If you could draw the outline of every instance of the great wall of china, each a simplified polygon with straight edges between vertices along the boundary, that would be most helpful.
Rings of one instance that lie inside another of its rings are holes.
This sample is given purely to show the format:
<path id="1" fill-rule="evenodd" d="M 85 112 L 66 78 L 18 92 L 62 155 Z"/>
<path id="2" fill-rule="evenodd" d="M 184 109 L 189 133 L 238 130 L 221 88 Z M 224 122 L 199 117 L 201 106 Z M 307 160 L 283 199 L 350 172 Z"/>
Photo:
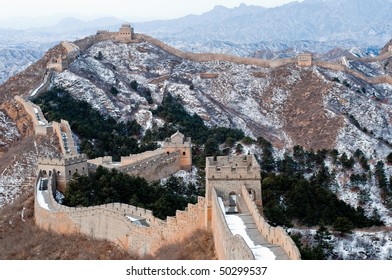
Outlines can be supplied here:
<path id="1" fill-rule="evenodd" d="M 192 165 L 191 158 L 191 142 L 178 132 L 167 140 L 162 148 L 154 151 L 122 158 L 120 162 L 113 162 L 111 157 L 107 157 L 89 160 L 83 155 L 79 155 L 72 138 L 72 131 L 67 121 L 47 123 L 39 107 L 27 100 L 47 90 L 53 71 L 62 72 L 76 59 L 80 52 L 98 42 L 106 40 L 114 40 L 121 43 L 148 42 L 157 46 L 167 52 L 184 59 L 201 62 L 208 61 L 229 61 L 234 63 L 255 65 L 263 67 L 273 68 L 296 63 L 301 67 L 317 66 L 347 73 L 371 83 L 392 83 L 391 76 L 368 77 L 340 63 L 332 63 L 313 61 L 311 54 L 303 54 L 295 58 L 271 61 L 252 58 L 243 58 L 220 54 L 196 54 L 183 52 L 171 47 L 160 41 L 146 35 L 133 33 L 133 29 L 128 25 L 123 25 L 118 32 L 99 31 L 96 35 L 71 43 L 62 42 L 61 47 L 66 50 L 66 55 L 53 57 L 47 65 L 47 71 L 40 84 L 25 97 L 16 96 L 15 99 L 32 118 L 36 135 L 55 134 L 59 140 L 63 157 L 58 159 L 39 158 L 39 172 L 35 185 L 35 221 L 39 227 L 64 234 L 80 233 L 88 235 L 94 238 L 110 240 L 129 250 L 142 255 L 151 254 L 162 245 L 177 241 L 196 229 L 208 229 L 212 231 L 218 259 L 254 259 L 258 257 L 257 246 L 263 246 L 272 252 L 276 259 L 300 259 L 299 250 L 283 228 L 270 226 L 260 213 L 262 212 L 260 168 L 253 156 L 206 158 L 206 197 L 199 197 L 197 205 L 189 204 L 185 211 L 177 211 L 176 216 L 163 221 L 153 216 L 151 211 L 144 209 L 118 203 L 84 208 L 80 207 L 72 208 L 61 205 L 55 199 L 56 190 L 63 191 L 74 173 L 86 174 L 93 171 L 99 165 L 112 168 L 134 175 L 140 175 L 151 181 L 166 177 L 181 169 L 190 170 Z M 230 215 L 235 216 L 247 223 L 252 223 L 252 230 L 246 229 L 249 238 L 233 233 L 226 219 Z M 379 57 L 368 60 L 377 61 L 390 57 L 392 53 L 392 45 Z M 216 78 L 220 74 L 210 73 L 199 73 L 207 78 Z M 234 212 L 226 211 L 235 208 Z"/>

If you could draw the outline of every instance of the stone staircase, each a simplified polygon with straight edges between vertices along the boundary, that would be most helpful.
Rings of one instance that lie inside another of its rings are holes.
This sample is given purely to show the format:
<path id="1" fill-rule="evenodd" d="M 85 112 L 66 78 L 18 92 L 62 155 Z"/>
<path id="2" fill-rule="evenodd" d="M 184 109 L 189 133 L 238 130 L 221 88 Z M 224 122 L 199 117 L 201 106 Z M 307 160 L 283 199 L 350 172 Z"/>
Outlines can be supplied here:
<path id="1" fill-rule="evenodd" d="M 288 256 L 281 246 L 274 244 L 269 243 L 262 235 L 257 228 L 252 216 L 245 203 L 244 199 L 239 195 L 237 195 L 237 205 L 239 212 L 236 216 L 238 216 L 242 220 L 246 227 L 246 233 L 253 242 L 255 246 L 262 246 L 271 250 L 276 257 L 276 260 L 289 260 Z"/>

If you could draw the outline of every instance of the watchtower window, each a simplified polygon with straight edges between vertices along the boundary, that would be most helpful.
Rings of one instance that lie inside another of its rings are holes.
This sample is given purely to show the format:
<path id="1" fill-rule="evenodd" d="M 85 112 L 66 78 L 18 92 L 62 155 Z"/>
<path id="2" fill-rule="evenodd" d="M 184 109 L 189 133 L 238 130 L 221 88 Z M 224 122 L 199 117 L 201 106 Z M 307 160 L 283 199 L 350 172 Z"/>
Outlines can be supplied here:
<path id="1" fill-rule="evenodd" d="M 71 175 L 71 170 L 69 170 L 69 175 Z"/>
<path id="2" fill-rule="evenodd" d="M 221 169 L 222 168 L 218 167 L 217 166 L 216 171 L 220 172 L 218 171 L 221 171 Z"/>
<path id="3" fill-rule="evenodd" d="M 184 157 L 186 154 L 185 150 L 183 153 Z"/>
<path id="4" fill-rule="evenodd" d="M 57 175 L 60 176 L 61 174 L 60 170 L 59 172 L 58 170 Z"/>
<path id="5" fill-rule="evenodd" d="M 167 151 L 167 155 L 171 154 L 169 153 L 171 152 Z"/>

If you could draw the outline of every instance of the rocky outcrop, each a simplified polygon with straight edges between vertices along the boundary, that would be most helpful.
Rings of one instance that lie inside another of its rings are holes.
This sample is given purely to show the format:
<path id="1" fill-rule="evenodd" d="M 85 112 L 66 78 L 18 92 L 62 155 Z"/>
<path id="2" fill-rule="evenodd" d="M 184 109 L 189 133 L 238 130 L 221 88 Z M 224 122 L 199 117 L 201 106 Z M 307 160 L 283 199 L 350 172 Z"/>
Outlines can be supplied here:
<path id="1" fill-rule="evenodd" d="M 0 113 L 6 125 L 5 127 L 6 131 L 0 135 L 4 136 L 0 140 L 5 142 L 7 138 L 5 136 L 9 135 L 8 139 L 11 139 L 8 144 L 0 148 L 3 152 L 12 145 L 17 143 L 20 139 L 26 136 L 34 134 L 34 130 L 31 118 L 23 108 L 21 105 L 14 101 L 8 101 L 0 105 Z"/>

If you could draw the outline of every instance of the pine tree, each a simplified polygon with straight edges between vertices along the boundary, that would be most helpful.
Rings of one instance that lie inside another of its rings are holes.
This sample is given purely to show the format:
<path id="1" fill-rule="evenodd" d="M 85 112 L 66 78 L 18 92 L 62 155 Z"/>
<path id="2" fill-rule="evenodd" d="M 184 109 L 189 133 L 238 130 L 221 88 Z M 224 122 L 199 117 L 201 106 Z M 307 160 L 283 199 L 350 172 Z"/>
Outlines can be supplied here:
<path id="1" fill-rule="evenodd" d="M 347 234 L 352 232 L 352 230 L 354 227 L 352 223 L 348 218 L 344 217 L 337 217 L 335 221 L 333 226 L 334 230 L 338 231 L 342 234 L 341 235 Z"/>

